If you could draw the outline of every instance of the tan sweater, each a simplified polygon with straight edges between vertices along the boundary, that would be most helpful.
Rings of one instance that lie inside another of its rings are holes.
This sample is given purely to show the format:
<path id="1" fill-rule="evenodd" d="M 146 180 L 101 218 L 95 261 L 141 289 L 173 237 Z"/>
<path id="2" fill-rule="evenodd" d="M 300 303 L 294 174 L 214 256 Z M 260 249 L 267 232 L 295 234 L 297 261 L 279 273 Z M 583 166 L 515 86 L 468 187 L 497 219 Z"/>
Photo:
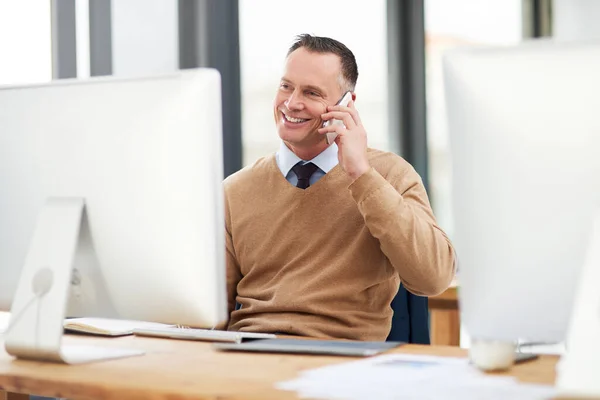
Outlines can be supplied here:
<path id="1" fill-rule="evenodd" d="M 372 169 L 353 182 L 338 165 L 306 190 L 294 187 L 285 178 L 279 169 L 274 155 L 264 158 L 225 179 L 227 268 L 227 278 L 230 318 L 228 329 L 255 332 L 275 332 L 314 337 L 365 340 L 385 340 L 390 330 L 392 314 L 390 305 L 401 280 L 409 291 L 422 295 L 434 295 L 446 289 L 455 275 L 454 251 L 446 235 L 436 224 L 421 179 L 411 166 L 398 155 L 369 149 L 368 156 Z M 233 312 L 236 301 L 241 304 L 242 308 Z"/>

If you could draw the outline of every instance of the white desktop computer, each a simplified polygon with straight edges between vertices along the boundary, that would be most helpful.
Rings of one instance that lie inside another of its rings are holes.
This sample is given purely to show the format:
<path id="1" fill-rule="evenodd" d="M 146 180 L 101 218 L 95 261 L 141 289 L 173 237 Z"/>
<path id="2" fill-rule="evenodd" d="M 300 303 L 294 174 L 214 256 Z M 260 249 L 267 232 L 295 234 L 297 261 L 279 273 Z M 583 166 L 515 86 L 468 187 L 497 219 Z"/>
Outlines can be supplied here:
<path id="1" fill-rule="evenodd" d="M 554 342 L 565 341 L 582 268 L 590 241 L 595 211 L 600 208 L 600 73 L 600 43 L 559 43 L 545 40 L 529 42 L 513 47 L 489 48 L 466 48 L 449 53 L 444 60 L 445 85 L 452 163 L 454 233 L 453 238 L 459 261 L 461 318 L 476 348 L 478 343 L 509 343 L 519 340 Z"/>
<path id="2" fill-rule="evenodd" d="M 221 86 L 219 72 L 209 69 L 198 69 L 158 77 L 133 79 L 95 78 L 84 81 L 61 81 L 31 86 L 0 88 L 0 310 L 12 310 L 11 325 L 4 338 L 7 351 L 18 357 L 73 362 L 136 354 L 94 349 L 77 349 L 61 346 L 64 316 L 102 316 L 209 328 L 227 319 L 222 168 Z"/>

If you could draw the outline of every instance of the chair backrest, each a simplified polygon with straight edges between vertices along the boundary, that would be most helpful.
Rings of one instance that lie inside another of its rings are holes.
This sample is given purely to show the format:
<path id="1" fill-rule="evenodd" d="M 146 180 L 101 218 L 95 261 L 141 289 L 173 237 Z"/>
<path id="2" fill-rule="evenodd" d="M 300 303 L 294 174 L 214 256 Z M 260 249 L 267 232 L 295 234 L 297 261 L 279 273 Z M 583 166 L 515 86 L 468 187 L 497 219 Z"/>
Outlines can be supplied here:
<path id="1" fill-rule="evenodd" d="M 407 291 L 401 283 L 397 294 L 391 304 L 394 314 L 392 320 L 392 326 L 386 341 L 398 341 L 417 344 L 430 344 L 429 318 L 428 299 L 429 298 L 415 295 Z"/>

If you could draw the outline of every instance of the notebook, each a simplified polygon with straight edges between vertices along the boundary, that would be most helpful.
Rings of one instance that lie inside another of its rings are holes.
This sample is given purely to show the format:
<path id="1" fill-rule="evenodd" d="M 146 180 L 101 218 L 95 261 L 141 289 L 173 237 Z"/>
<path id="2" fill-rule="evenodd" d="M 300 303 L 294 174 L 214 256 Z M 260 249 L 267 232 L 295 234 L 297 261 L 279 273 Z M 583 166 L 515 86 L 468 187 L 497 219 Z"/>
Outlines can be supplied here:
<path id="1" fill-rule="evenodd" d="M 273 353 L 288 353 L 329 355 L 354 356 L 372 356 L 402 345 L 402 342 L 356 341 L 320 340 L 286 339 L 263 339 L 244 342 L 237 344 L 225 343 L 213 344 L 215 349 L 227 351 L 243 351 Z"/>
<path id="2" fill-rule="evenodd" d="M 169 325 L 158 323 L 130 320 L 124 320 L 100 318 L 73 318 L 64 320 L 64 329 L 70 331 L 105 336 L 120 336 L 131 335 L 135 329 L 151 329 L 158 328 L 171 327 L 174 325 Z"/>

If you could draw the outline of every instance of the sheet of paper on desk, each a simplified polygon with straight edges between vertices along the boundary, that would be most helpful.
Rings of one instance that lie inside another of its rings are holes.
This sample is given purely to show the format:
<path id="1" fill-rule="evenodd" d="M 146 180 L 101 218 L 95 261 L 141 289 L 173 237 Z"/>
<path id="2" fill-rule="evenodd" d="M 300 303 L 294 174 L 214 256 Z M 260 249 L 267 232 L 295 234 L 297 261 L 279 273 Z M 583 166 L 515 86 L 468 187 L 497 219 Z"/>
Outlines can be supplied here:
<path id="1" fill-rule="evenodd" d="M 483 399 L 543 399 L 552 397 L 555 393 L 552 387 L 519 384 L 514 378 L 486 375 L 470 366 L 467 359 L 413 355 L 393 354 L 306 371 L 297 379 L 280 383 L 276 386 L 283 390 L 295 391 L 302 398 L 322 398 L 355 400 L 372 399 L 436 399 L 440 398 Z"/>

